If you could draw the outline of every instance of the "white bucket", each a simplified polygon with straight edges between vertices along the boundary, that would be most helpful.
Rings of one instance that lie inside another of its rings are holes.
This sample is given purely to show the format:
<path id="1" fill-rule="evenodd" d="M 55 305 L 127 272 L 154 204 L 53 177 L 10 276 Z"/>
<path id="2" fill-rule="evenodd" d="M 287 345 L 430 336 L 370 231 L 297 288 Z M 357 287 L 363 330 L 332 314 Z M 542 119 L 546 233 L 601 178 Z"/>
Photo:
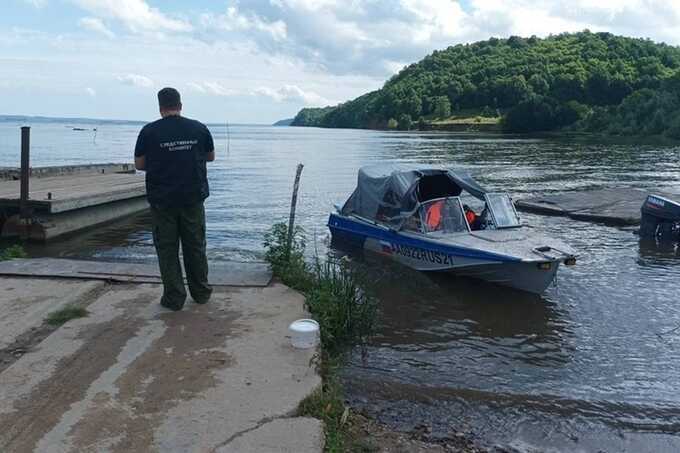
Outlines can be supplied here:
<path id="1" fill-rule="evenodd" d="M 302 349 L 313 348 L 318 344 L 319 338 L 319 324 L 315 321 L 311 319 L 299 319 L 290 324 L 289 329 L 291 336 L 291 342 L 293 347 Z"/>

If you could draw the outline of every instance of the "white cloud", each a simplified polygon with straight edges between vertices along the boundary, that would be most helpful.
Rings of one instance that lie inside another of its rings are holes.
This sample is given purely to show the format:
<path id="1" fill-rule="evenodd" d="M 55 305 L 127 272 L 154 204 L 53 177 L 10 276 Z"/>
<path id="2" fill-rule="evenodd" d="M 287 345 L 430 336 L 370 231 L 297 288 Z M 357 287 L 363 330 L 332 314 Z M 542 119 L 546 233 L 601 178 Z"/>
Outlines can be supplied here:
<path id="1" fill-rule="evenodd" d="M 308 92 L 303 91 L 302 89 L 295 85 L 285 85 L 277 90 L 267 87 L 260 87 L 253 90 L 253 94 L 264 96 L 272 99 L 277 102 L 288 102 L 307 105 L 308 106 L 325 106 L 331 104 L 332 102 L 316 93 L 310 91 Z"/>
<path id="2" fill-rule="evenodd" d="M 230 6 L 224 14 L 205 13 L 201 15 L 201 25 L 206 28 L 211 28 L 226 31 L 250 31 L 261 32 L 274 41 L 283 41 L 287 36 L 286 24 L 281 20 L 269 22 L 252 12 L 247 14 L 241 14 L 236 6 Z"/>
<path id="3" fill-rule="evenodd" d="M 203 94 L 210 94 L 218 96 L 233 96 L 239 94 L 237 90 L 230 89 L 225 87 L 221 84 L 217 82 L 204 81 L 202 82 L 191 82 L 187 83 L 188 87 L 193 91 Z"/>
<path id="4" fill-rule="evenodd" d="M 240 31 L 246 37 L 257 43 L 261 50 L 273 54 L 285 54 L 335 74 L 358 73 L 384 76 L 395 63 L 410 62 L 423 56 L 431 50 L 434 43 L 448 45 L 453 39 L 464 35 L 466 14 L 455 0 L 415 0 L 383 1 L 355 0 L 347 3 L 334 0 L 252 0 L 227 9 L 226 13 L 218 17 L 211 15 L 203 15 L 203 26 L 217 33 Z"/>
<path id="5" fill-rule="evenodd" d="M 132 31 L 137 32 L 149 31 L 150 32 L 188 32 L 192 30 L 191 24 L 185 20 L 169 17 L 156 8 L 150 7 L 145 0 L 70 0 L 85 10 L 96 16 L 106 18 L 118 20 Z"/>
<path id="6" fill-rule="evenodd" d="M 101 19 L 92 17 L 85 17 L 79 20 L 79 26 L 85 29 L 99 33 L 110 38 L 114 38 L 115 34 L 107 27 Z"/>
<path id="7" fill-rule="evenodd" d="M 53 104 L 56 116 L 66 107 L 98 117 L 141 117 L 158 114 L 149 89 L 162 83 L 185 88 L 194 114 L 205 119 L 233 118 L 242 121 L 268 121 L 292 115 L 301 105 L 322 105 L 347 100 L 380 87 L 388 76 L 439 48 L 495 37 L 542 35 L 587 29 L 680 44 L 680 0 L 422 0 L 225 0 L 204 3 L 199 7 L 187 2 L 152 0 L 10 0 L 47 8 L 38 12 L 53 14 L 51 26 L 32 30 L 9 26 L 0 31 L 0 96 L 9 109 L 39 112 Z M 81 21 L 80 26 L 95 32 L 83 40 L 63 3 L 77 5 L 84 17 L 99 22 Z M 107 91 L 108 103 L 100 105 L 87 96 L 86 86 Z M 28 7 L 22 9 L 26 18 L 39 13 Z M 129 86 L 143 87 L 145 94 Z M 114 41 L 105 30 L 116 34 Z"/>
<path id="8" fill-rule="evenodd" d="M 187 85 L 190 89 L 190 90 L 203 94 L 207 93 L 207 90 L 203 87 L 201 83 L 195 82 L 188 82 Z"/>
<path id="9" fill-rule="evenodd" d="M 149 78 L 145 76 L 136 74 L 125 74 L 127 75 L 118 76 L 117 79 L 120 82 L 127 85 L 144 88 L 149 88 L 154 86 L 154 82 Z"/>
<path id="10" fill-rule="evenodd" d="M 85 88 L 85 90 L 89 96 L 94 97 L 96 96 L 96 92 L 93 88 L 89 87 Z"/>
<path id="11" fill-rule="evenodd" d="M 256 43 L 260 51 L 273 55 L 286 55 L 313 68 L 336 74 L 359 74 L 383 78 L 390 75 L 394 69 L 418 60 L 436 49 L 442 49 L 455 44 L 511 35 L 538 36 L 589 29 L 676 43 L 680 43 L 680 0 L 577 0 L 566 2 L 559 0 L 469 0 L 464 3 L 458 0 L 354 0 L 347 2 L 336 0 L 251 0 L 237 3 L 221 15 L 207 14 L 202 16 L 203 36 L 216 39 L 244 39 Z"/>

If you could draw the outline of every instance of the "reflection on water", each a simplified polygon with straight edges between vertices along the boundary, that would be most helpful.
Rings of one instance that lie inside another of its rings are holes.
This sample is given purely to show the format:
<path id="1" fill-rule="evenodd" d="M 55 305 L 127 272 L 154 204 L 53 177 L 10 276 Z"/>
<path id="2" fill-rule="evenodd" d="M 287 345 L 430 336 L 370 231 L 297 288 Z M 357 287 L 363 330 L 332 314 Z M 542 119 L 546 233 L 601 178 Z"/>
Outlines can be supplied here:
<path id="1" fill-rule="evenodd" d="M 352 255 L 352 264 L 366 277 L 367 289 L 380 299 L 379 329 L 363 355 L 352 356 L 344 374 L 351 403 L 395 427 L 409 429 L 421 424 L 432 425 L 435 438 L 461 429 L 475 434 L 483 443 L 509 446 L 524 451 L 544 451 L 550 447 L 565 451 L 680 451 L 680 332 L 659 336 L 680 325 L 680 260 L 677 247 L 641 241 L 632 231 L 560 218 L 524 214 L 523 219 L 546 234 L 570 243 L 580 254 L 576 267 L 560 269 L 556 284 L 540 297 L 476 281 L 420 274 L 374 256 Z M 286 220 L 296 163 L 304 162 L 297 221 L 308 231 L 311 246 L 323 253 L 328 237 L 326 222 L 333 203 L 342 203 L 354 188 L 359 166 L 384 162 L 415 162 L 439 164 L 469 171 L 490 189 L 507 190 L 516 198 L 532 193 L 619 186 L 649 187 L 672 191 L 680 186 L 679 148 L 667 147 L 572 143 L 520 138 L 501 139 L 492 135 L 387 132 L 231 126 L 231 154 L 226 155 L 225 127 L 213 127 L 219 157 L 209 171 L 212 196 L 206 202 L 210 260 L 262 260 L 262 235 L 274 221 Z M 73 133 L 62 124 L 41 124 L 32 128 L 33 165 L 130 160 L 139 125 L 100 125 L 95 144 L 89 135 Z M 143 261 L 155 259 L 147 215 L 78 235 L 67 240 L 31 250 L 35 254 Z M 0 166 L 18 164 L 18 124 L 0 124 Z"/>
<path id="2" fill-rule="evenodd" d="M 640 238 L 640 243 L 639 258 L 638 263 L 642 266 L 667 266 L 680 265 L 680 248 L 678 244 L 679 243 L 667 241 L 662 242 L 651 239 L 644 239 Z"/>

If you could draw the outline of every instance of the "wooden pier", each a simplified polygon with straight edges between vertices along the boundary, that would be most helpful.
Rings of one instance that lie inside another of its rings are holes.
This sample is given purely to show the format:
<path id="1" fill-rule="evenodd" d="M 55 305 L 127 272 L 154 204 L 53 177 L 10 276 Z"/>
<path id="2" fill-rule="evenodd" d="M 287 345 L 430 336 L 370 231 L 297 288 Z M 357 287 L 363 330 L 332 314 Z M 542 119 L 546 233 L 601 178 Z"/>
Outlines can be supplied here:
<path id="1" fill-rule="evenodd" d="M 28 196 L 23 205 L 29 214 L 21 217 L 21 169 L 0 169 L 0 220 L 2 237 L 14 237 L 21 236 L 29 240 L 46 241 L 137 213 L 148 209 L 144 179 L 143 175 L 135 173 L 133 164 L 103 164 L 91 165 L 34 168 L 29 171 L 29 181 Z"/>

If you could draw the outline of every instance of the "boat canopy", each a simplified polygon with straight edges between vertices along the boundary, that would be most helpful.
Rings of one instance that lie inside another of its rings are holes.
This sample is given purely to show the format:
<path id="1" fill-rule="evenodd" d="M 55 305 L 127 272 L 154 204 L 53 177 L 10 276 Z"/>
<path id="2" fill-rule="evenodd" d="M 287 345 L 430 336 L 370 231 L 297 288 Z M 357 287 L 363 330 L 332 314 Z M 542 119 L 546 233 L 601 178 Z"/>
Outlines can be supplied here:
<path id="1" fill-rule="evenodd" d="M 456 172 L 439 167 L 427 167 L 404 164 L 388 164 L 386 165 L 373 165 L 360 168 L 356 188 L 341 210 L 342 215 L 355 214 L 368 219 L 390 224 L 397 228 L 417 210 L 420 203 L 437 198 L 459 196 L 464 190 L 482 201 L 487 192 L 466 172 Z"/>

